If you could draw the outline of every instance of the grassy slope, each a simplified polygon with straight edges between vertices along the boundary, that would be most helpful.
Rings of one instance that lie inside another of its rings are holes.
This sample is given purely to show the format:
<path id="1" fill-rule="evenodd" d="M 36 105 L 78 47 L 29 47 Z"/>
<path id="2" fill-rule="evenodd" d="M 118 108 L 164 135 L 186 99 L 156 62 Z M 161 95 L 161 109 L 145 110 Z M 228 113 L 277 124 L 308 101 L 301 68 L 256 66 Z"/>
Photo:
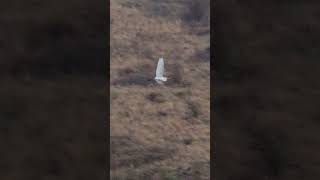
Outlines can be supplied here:
<path id="1" fill-rule="evenodd" d="M 184 176 L 195 177 L 199 173 L 202 179 L 209 179 L 210 146 L 209 141 L 210 137 L 209 116 L 209 77 L 210 73 L 209 62 L 209 36 L 208 25 L 199 24 L 192 30 L 190 24 L 178 19 L 187 11 L 187 5 L 178 1 L 163 2 L 149 1 L 119 1 L 111 0 L 111 78 L 111 120 L 110 124 L 111 132 L 111 175 L 112 179 L 123 177 L 136 179 L 167 176 L 180 179 Z M 164 88 L 154 84 L 152 80 L 156 63 L 159 57 L 164 57 L 167 69 L 169 82 Z M 201 31 L 205 33 L 200 35 Z"/>
<path id="2" fill-rule="evenodd" d="M 225 2 L 219 1 L 216 7 L 217 53 L 217 73 L 216 89 L 218 96 L 215 102 L 216 118 L 215 126 L 216 130 L 216 179 L 222 179 L 280 179 L 318 179 L 319 175 L 318 167 L 320 160 L 318 153 L 320 148 L 318 131 L 319 127 L 319 91 L 320 85 L 318 80 L 319 72 L 319 22 L 320 17 L 317 11 L 320 5 L 317 1 L 303 2 L 297 1 L 288 3 L 277 1 L 253 2 L 239 1 Z"/>

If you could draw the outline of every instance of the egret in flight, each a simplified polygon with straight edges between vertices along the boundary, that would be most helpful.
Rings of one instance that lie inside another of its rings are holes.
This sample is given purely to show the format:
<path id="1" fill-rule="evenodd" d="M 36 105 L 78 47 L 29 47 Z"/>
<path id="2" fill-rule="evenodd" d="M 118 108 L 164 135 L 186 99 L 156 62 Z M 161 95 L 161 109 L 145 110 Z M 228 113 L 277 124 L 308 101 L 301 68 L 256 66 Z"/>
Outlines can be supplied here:
<path id="1" fill-rule="evenodd" d="M 156 77 L 154 78 L 155 80 L 158 84 L 162 84 L 167 81 L 167 77 L 164 77 L 164 60 L 163 58 L 159 58 L 156 70 Z"/>

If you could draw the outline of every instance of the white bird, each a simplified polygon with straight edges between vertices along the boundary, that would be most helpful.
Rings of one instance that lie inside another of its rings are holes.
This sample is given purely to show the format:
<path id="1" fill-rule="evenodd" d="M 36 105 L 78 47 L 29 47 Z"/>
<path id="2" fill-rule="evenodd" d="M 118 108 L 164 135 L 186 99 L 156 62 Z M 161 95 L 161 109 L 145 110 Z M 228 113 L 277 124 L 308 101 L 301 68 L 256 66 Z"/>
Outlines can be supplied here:
<path id="1" fill-rule="evenodd" d="M 167 79 L 165 76 L 164 78 L 164 62 L 163 58 L 159 58 L 156 70 L 156 77 L 154 78 L 158 84 L 164 84 L 162 83 L 167 81 Z"/>

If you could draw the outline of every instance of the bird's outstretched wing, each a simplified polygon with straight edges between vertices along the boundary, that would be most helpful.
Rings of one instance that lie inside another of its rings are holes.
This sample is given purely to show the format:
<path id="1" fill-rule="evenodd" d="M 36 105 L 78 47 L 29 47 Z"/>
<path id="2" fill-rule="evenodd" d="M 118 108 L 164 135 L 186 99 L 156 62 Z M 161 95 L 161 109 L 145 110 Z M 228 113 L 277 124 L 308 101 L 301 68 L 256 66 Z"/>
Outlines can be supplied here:
<path id="1" fill-rule="evenodd" d="M 157 65 L 156 73 L 156 77 L 163 77 L 164 75 L 164 62 L 163 58 L 160 58 Z"/>

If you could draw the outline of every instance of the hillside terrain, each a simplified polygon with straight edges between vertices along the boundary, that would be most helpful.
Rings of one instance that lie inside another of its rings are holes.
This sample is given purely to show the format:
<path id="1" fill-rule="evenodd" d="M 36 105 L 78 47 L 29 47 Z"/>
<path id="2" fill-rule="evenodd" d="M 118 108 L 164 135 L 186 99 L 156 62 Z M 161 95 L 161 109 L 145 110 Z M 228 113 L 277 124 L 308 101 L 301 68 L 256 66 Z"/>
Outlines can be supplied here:
<path id="1" fill-rule="evenodd" d="M 111 54 L 110 69 L 110 100 L 111 104 L 110 115 L 110 135 L 111 179 L 201 179 L 206 180 L 210 178 L 210 56 L 209 1 L 199 1 L 195 3 L 191 1 L 123 0 L 111 0 L 110 4 L 111 16 L 111 31 L 110 50 Z M 161 56 L 165 59 L 166 74 L 168 81 L 165 86 L 159 86 L 153 81 L 157 62 Z"/>
<path id="2" fill-rule="evenodd" d="M 215 140 L 214 173 L 215 179 L 224 180 L 237 179 L 241 180 L 254 179 L 261 179 L 284 180 L 319 179 L 320 148 L 319 129 L 320 84 L 318 79 L 320 64 L 319 57 L 320 39 L 319 35 L 320 27 L 319 1 L 232 1 L 227 1 L 216 1 L 214 12 L 215 65 L 215 91 L 217 95 L 214 101 L 215 120 L 214 133 Z"/>

